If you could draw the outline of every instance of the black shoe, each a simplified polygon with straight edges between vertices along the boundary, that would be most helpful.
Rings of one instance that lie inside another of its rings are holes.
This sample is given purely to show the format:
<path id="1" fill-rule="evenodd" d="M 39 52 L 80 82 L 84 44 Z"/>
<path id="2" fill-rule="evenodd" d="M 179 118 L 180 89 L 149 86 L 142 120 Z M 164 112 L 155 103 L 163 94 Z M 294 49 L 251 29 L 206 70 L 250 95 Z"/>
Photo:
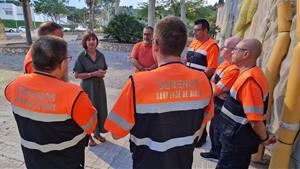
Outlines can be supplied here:
<path id="1" fill-rule="evenodd" d="M 218 157 L 215 153 L 209 152 L 203 152 L 199 154 L 201 155 L 200 156 L 207 159 L 218 159 Z"/>

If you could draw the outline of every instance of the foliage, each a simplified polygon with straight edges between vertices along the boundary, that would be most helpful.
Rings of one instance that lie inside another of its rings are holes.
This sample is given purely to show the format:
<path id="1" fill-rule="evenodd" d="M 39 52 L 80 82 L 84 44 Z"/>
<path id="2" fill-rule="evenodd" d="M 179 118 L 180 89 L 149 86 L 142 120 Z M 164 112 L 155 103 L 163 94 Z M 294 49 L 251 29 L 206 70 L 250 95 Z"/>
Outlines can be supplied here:
<path id="1" fill-rule="evenodd" d="M 35 12 L 40 13 L 46 14 L 51 17 L 52 21 L 53 21 L 57 22 L 57 18 L 58 19 L 60 15 L 65 15 L 68 13 L 68 9 L 66 7 L 65 3 L 68 3 L 68 0 L 34 0 L 34 3 L 33 3 L 35 10 Z"/>
<path id="2" fill-rule="evenodd" d="M 106 38 L 111 37 L 119 41 L 119 42 L 128 43 L 134 43 L 142 39 L 142 33 L 144 25 L 139 22 L 135 17 L 127 15 L 128 14 L 120 14 L 116 16 L 109 22 L 109 23 L 107 28 L 105 28 L 104 33 L 107 34 Z"/>
<path id="3" fill-rule="evenodd" d="M 2 20 L 4 26 L 8 28 L 16 28 L 20 26 L 24 26 L 25 25 L 24 20 Z M 33 22 L 33 24 L 35 27 L 39 27 L 39 25 L 43 22 Z"/>
<path id="4" fill-rule="evenodd" d="M 187 0 L 185 1 L 186 11 L 187 25 L 188 27 L 192 27 L 194 23 L 194 21 L 198 19 L 203 18 L 207 19 L 210 24 L 211 27 L 210 34 L 215 34 L 216 27 L 215 26 L 215 21 L 217 13 L 217 10 L 215 6 L 205 6 L 205 0 Z M 157 0 L 156 9 L 155 14 L 156 12 L 156 20 L 158 20 L 166 16 L 171 15 L 180 16 L 180 0 Z M 137 17 L 144 20 L 147 20 L 148 8 L 148 3 L 140 3 L 138 7 L 139 9 L 137 13 Z"/>
<path id="5" fill-rule="evenodd" d="M 88 17 L 87 8 L 78 9 L 74 7 L 67 7 L 68 11 L 69 11 L 68 14 L 68 20 L 69 20 L 76 23 L 85 23 L 85 22 Z"/>

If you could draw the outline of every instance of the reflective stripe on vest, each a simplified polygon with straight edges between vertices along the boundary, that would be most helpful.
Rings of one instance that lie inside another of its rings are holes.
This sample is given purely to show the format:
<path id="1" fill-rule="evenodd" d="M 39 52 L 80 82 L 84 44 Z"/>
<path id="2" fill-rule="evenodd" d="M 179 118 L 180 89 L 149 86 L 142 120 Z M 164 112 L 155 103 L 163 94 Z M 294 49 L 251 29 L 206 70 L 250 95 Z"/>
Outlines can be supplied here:
<path id="1" fill-rule="evenodd" d="M 72 118 L 71 117 L 71 116 L 67 114 L 53 114 L 41 113 L 28 110 L 11 104 L 13 112 L 18 115 L 22 117 L 37 121 L 44 122 L 60 122 L 65 121 Z M 97 112 L 95 112 L 92 117 L 85 126 L 81 126 L 84 131 L 88 130 L 92 125 L 94 120 L 97 116 Z"/>
<path id="2" fill-rule="evenodd" d="M 162 152 L 164 152 L 172 148 L 179 147 L 187 145 L 193 144 L 194 140 L 197 136 L 200 130 L 200 129 L 193 134 L 195 135 L 189 136 L 181 137 L 170 139 L 164 142 L 160 142 L 154 141 L 150 138 L 138 138 L 131 134 L 130 136 L 130 140 L 138 146 L 146 145 L 147 146 L 152 150 Z"/>
<path id="3" fill-rule="evenodd" d="M 117 125 L 123 129 L 128 131 L 129 130 L 133 127 L 133 125 L 129 123 L 117 114 L 114 112 L 112 111 L 109 113 L 107 118 L 114 122 L 114 123 L 119 124 Z"/>
<path id="4" fill-rule="evenodd" d="M 53 143 L 43 145 L 30 141 L 28 141 L 21 137 L 21 145 L 29 149 L 39 150 L 40 151 L 46 153 L 46 152 L 63 150 L 69 148 L 78 144 L 81 140 L 85 138 L 86 135 L 83 131 L 82 133 L 76 136 L 71 140 L 70 140 L 55 144 Z M 71 117 L 67 114 L 51 114 L 36 112 L 25 109 L 22 108 L 12 104 L 12 108 L 14 113 L 22 117 L 30 119 L 35 121 L 46 122 L 62 122 L 71 119 Z M 97 116 L 97 112 L 95 112 L 91 119 L 89 121 L 86 125 L 82 126 L 82 129 L 86 131 L 90 128 L 93 123 L 94 120 Z"/>
<path id="5" fill-rule="evenodd" d="M 45 153 L 52 151 L 56 151 L 63 150 L 70 147 L 74 146 L 78 143 L 83 139 L 84 139 L 86 135 L 84 132 L 76 136 L 71 140 L 63 142 L 56 144 L 50 143 L 52 144 L 44 144 L 46 145 L 37 144 L 37 143 L 25 140 L 22 137 L 21 140 L 21 145 L 29 149 L 33 149 L 38 150 Z"/>
<path id="6" fill-rule="evenodd" d="M 208 67 L 197 64 L 189 62 L 188 61 L 186 65 L 189 67 L 194 68 L 201 70 L 204 70 L 202 71 L 206 70 L 206 68 Z"/>
<path id="7" fill-rule="evenodd" d="M 244 125 L 248 123 L 248 120 L 247 119 L 233 114 L 223 106 L 221 110 L 222 112 L 223 113 L 236 122 L 240 124 Z"/>
<path id="8" fill-rule="evenodd" d="M 209 104 L 210 99 L 205 99 L 205 100 L 187 101 L 175 102 L 167 103 L 149 104 L 136 104 L 136 113 L 142 114 L 149 113 L 162 113 L 172 111 L 181 111 L 190 110 L 201 109 L 205 107 Z"/>
<path id="9" fill-rule="evenodd" d="M 56 122 L 65 121 L 69 119 L 71 119 L 70 115 L 66 114 L 54 114 L 40 113 L 36 112 L 21 108 L 21 107 L 16 106 L 12 104 L 11 104 L 13 112 L 18 115 L 32 120 L 44 122 Z"/>

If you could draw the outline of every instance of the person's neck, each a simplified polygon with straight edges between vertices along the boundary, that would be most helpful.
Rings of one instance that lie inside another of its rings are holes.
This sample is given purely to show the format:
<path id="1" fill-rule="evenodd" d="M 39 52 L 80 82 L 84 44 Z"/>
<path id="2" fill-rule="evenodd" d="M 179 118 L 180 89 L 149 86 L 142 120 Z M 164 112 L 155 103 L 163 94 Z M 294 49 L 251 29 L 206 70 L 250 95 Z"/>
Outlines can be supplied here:
<path id="1" fill-rule="evenodd" d="M 197 39 L 202 43 L 204 43 L 210 39 L 209 35 L 206 36 L 200 39 Z"/>
<path id="2" fill-rule="evenodd" d="M 47 72 L 38 71 L 36 70 L 35 72 L 42 74 L 48 75 L 56 78 L 60 80 L 61 79 L 59 73 L 56 71 L 55 70 L 49 73 Z"/>
<path id="3" fill-rule="evenodd" d="M 250 69 L 256 65 L 254 64 L 248 64 L 250 65 L 239 66 L 239 69 L 241 73 Z"/>
<path id="4" fill-rule="evenodd" d="M 143 41 L 143 42 L 145 46 L 149 46 L 152 45 L 152 41 Z"/>
<path id="5" fill-rule="evenodd" d="M 161 58 L 157 60 L 158 66 L 159 66 L 169 63 L 176 62 L 180 62 L 180 57 L 178 56 L 162 56 Z"/>
<path id="6" fill-rule="evenodd" d="M 92 48 L 90 50 L 88 47 L 87 51 L 88 53 L 95 54 L 96 53 L 96 49 Z"/>

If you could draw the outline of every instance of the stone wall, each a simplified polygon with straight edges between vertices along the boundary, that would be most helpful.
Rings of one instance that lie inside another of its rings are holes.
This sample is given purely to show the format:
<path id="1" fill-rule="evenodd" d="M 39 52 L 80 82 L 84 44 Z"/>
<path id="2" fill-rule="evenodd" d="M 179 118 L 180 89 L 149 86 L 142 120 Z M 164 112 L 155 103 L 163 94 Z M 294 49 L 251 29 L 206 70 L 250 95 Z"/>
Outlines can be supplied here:
<path id="1" fill-rule="evenodd" d="M 1 54 L 14 55 L 25 55 L 28 51 L 30 47 L 28 46 L 0 46 L 0 52 Z"/>
<path id="2" fill-rule="evenodd" d="M 109 42 L 101 40 L 99 42 L 99 48 L 100 48 L 104 50 L 119 52 L 131 52 L 131 50 L 134 44 L 126 44 L 114 42 Z"/>

